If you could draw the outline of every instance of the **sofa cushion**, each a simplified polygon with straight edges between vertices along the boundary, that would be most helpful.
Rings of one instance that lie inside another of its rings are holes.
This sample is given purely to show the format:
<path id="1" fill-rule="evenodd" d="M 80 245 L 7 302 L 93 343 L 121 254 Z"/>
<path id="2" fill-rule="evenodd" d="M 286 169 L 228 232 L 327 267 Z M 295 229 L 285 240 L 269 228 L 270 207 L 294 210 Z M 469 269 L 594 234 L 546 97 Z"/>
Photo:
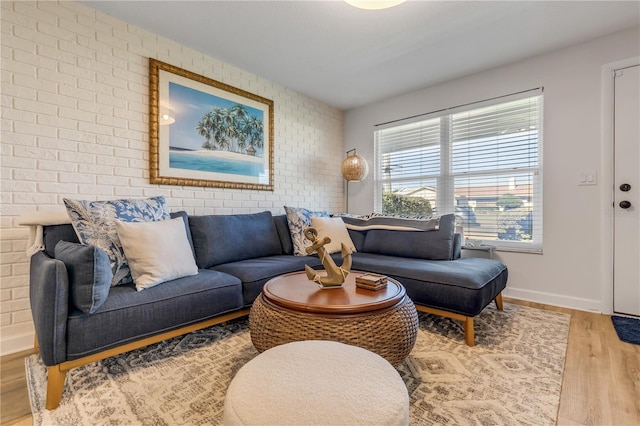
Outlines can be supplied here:
<path id="1" fill-rule="evenodd" d="M 251 259 L 214 266 L 214 270 L 226 273 L 238 277 L 242 282 L 243 300 L 244 306 L 250 306 L 261 291 L 265 283 L 270 279 L 283 274 L 300 271 L 304 270 L 305 264 L 315 269 L 322 268 L 320 260 L 316 255 L 310 256 L 301 256 L 282 255 Z M 340 256 L 334 257 L 334 259 L 339 266 L 341 263 Z M 311 286 L 317 284 L 310 282 Z"/>
<path id="2" fill-rule="evenodd" d="M 411 231 L 376 229 L 368 230 L 361 252 L 363 252 L 411 258 L 434 260 L 452 260 L 454 255 L 454 240 L 455 218 L 453 214 L 440 216 L 437 230 L 425 231 Z"/>
<path id="3" fill-rule="evenodd" d="M 307 256 L 306 249 L 311 243 L 304 235 L 304 230 L 311 226 L 311 217 L 330 217 L 329 213 L 322 211 L 312 211 L 308 209 L 285 206 L 284 208 L 286 213 L 287 220 L 293 245 L 293 254 L 297 256 Z"/>
<path id="4" fill-rule="evenodd" d="M 356 250 L 356 251 L 360 251 L 363 249 L 364 243 L 366 236 L 366 231 L 356 231 L 348 228 L 348 232 Z"/>
<path id="5" fill-rule="evenodd" d="M 286 215 L 277 215 L 273 217 L 274 223 L 281 243 L 282 249 L 282 253 L 286 255 L 293 255 L 293 244 L 288 224 Z"/>
<path id="6" fill-rule="evenodd" d="M 407 294 L 415 303 L 469 316 L 475 316 L 505 288 L 508 274 L 507 267 L 499 261 L 479 258 L 463 258 L 451 261 L 434 261 L 381 255 L 360 252 L 352 255 L 352 269 L 358 269 L 389 276 L 400 281 L 407 290 Z"/>
<path id="7" fill-rule="evenodd" d="M 275 225 L 270 212 L 266 211 L 261 213 L 251 214 L 225 215 L 189 216 L 189 223 L 196 256 L 196 262 L 199 268 L 209 268 L 217 265 L 241 260 L 282 254 L 282 248 Z"/>
<path id="8" fill-rule="evenodd" d="M 184 211 L 180 211 L 176 212 L 171 212 L 170 214 L 170 218 L 175 218 L 179 217 L 183 219 L 184 223 L 185 231 L 191 250 L 194 257 L 195 259 L 195 252 L 193 246 L 193 242 L 189 225 L 188 214 Z"/>
<path id="9" fill-rule="evenodd" d="M 198 269 L 186 234 L 183 217 L 160 221 L 132 223 L 115 220 L 119 239 L 126 255 L 134 282 L 138 291 L 181 277 L 198 274 Z"/>
<path id="10" fill-rule="evenodd" d="M 167 211 L 164 197 L 155 197 L 146 199 L 127 199 L 108 201 L 91 201 L 64 199 L 64 203 L 77 235 L 81 243 L 88 245 L 93 245 L 105 250 L 111 261 L 111 266 L 113 274 L 112 285 L 128 283 L 133 281 L 124 252 L 118 238 L 115 223 L 116 219 L 128 222 L 139 222 L 163 220 L 170 218 L 169 212 Z"/>
<path id="11" fill-rule="evenodd" d="M 104 250 L 94 246 L 88 246 L 60 240 L 56 245 L 54 251 L 55 258 L 62 261 L 65 265 L 69 279 L 70 295 L 73 305 L 86 314 L 92 314 L 107 300 L 112 279 L 112 273 L 110 261 Z"/>
<path id="12" fill-rule="evenodd" d="M 202 321 L 242 308 L 242 298 L 241 283 L 238 278 L 220 272 L 209 270 L 199 270 L 199 274 L 170 281 L 143 291 L 137 291 L 133 284 L 111 287 L 109 297 L 102 307 L 89 317 L 83 316 L 79 310 L 71 311 L 67 322 L 67 360 L 72 360 L 111 348 Z"/>

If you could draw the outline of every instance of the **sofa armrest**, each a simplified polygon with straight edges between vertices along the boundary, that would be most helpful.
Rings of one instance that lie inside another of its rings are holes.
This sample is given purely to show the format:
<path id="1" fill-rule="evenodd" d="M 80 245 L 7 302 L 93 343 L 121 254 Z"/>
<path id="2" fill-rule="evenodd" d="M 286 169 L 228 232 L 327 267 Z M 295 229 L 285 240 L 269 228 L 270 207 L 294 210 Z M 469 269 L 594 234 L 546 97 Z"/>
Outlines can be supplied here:
<path id="1" fill-rule="evenodd" d="M 50 366 L 64 362 L 66 358 L 66 330 L 69 307 L 69 281 L 66 267 L 62 261 L 51 258 L 43 252 L 39 252 L 31 257 L 30 268 L 30 301 L 32 314 L 41 356 L 45 365 Z"/>

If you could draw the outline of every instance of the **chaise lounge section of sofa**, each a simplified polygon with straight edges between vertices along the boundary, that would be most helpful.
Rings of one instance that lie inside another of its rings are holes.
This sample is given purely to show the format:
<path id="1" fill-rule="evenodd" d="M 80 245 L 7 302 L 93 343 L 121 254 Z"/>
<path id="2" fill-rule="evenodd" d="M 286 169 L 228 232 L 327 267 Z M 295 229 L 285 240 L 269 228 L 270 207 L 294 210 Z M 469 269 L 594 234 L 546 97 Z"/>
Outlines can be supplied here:
<path id="1" fill-rule="evenodd" d="M 278 275 L 303 270 L 305 265 L 321 270 L 322 264 L 318 256 L 295 256 L 290 230 L 285 214 L 275 216 L 266 211 L 253 214 L 190 216 L 183 212 L 171 213 L 172 218 L 182 218 L 197 268 L 197 274 L 182 277 L 138 291 L 133 283 L 110 287 L 104 302 L 91 313 L 87 313 L 74 304 L 72 294 L 79 278 L 74 273 L 74 265 L 56 258 L 55 248 L 59 241 L 79 242 L 71 224 L 43 226 L 44 250 L 31 257 L 30 291 L 32 312 L 36 331 L 36 342 L 48 371 L 47 409 L 58 407 L 63 392 L 66 372 L 73 368 L 245 315 L 267 281 Z M 473 317 L 494 299 L 500 305 L 500 293 L 506 286 L 507 268 L 499 262 L 486 259 L 460 259 L 459 237 L 453 234 L 454 215 L 440 217 L 437 229 L 426 231 L 401 231 L 384 229 L 348 230 L 357 251 L 352 256 L 354 269 L 388 275 L 400 281 L 405 286 L 417 309 L 464 320 L 466 343 L 473 345 Z M 88 276 L 82 279 L 92 281 L 94 277 Z M 340 256 L 336 253 L 336 262 L 340 263 Z"/>
<path id="2" fill-rule="evenodd" d="M 455 233 L 455 215 L 445 215 L 437 219 L 437 228 L 429 231 L 411 229 L 414 220 L 399 220 L 388 221 L 384 218 L 377 218 L 377 225 L 361 226 L 367 223 L 357 219 L 344 218 L 357 251 L 352 256 L 354 269 L 377 273 L 389 276 L 401 282 L 415 305 L 417 310 L 462 321 L 467 345 L 474 346 L 474 319 L 490 302 L 495 301 L 498 309 L 502 310 L 502 292 L 506 286 L 508 275 L 508 268 L 499 261 L 479 258 L 460 258 L 461 243 L 460 235 Z M 395 229 L 388 229 L 387 223 L 396 223 Z"/>

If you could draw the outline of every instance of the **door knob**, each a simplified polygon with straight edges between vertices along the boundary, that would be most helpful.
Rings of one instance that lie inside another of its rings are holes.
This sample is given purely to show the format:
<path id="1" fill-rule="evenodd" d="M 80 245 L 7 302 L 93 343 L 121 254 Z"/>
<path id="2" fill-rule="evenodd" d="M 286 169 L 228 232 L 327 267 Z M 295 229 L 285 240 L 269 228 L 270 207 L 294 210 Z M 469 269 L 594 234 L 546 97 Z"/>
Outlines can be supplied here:
<path id="1" fill-rule="evenodd" d="M 619 206 L 623 209 L 627 209 L 631 207 L 631 203 L 628 201 L 624 200 L 619 203 Z"/>
<path id="2" fill-rule="evenodd" d="M 630 191 L 631 187 L 629 184 L 625 183 L 623 184 L 621 184 L 619 188 L 621 191 L 626 192 Z"/>

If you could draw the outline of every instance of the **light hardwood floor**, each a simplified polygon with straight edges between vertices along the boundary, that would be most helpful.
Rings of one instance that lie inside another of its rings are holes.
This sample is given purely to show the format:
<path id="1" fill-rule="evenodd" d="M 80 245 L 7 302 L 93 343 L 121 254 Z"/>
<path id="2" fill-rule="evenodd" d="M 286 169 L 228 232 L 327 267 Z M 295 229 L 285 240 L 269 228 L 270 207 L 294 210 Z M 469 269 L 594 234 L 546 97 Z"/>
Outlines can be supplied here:
<path id="1" fill-rule="evenodd" d="M 640 346 L 619 342 L 609 316 L 534 303 L 518 301 L 504 298 L 506 303 L 515 303 L 533 307 L 572 314 L 558 418 L 558 425 L 630 426 L 640 425 Z M 34 352 L 32 351 L 9 355 L 1 358 L 1 425 L 31 425 L 32 421 L 27 393 L 24 369 L 24 357 Z"/>

